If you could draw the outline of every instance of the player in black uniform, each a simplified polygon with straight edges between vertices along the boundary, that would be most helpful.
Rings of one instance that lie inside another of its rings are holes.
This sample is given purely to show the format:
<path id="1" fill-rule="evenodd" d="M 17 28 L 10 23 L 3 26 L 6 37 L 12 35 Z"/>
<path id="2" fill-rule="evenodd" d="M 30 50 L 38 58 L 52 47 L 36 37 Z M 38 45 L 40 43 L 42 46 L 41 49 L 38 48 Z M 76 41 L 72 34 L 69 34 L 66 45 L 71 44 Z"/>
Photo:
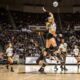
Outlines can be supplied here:
<path id="1" fill-rule="evenodd" d="M 46 53 L 47 51 L 49 58 L 50 56 L 50 60 L 51 59 L 53 55 L 55 59 L 57 61 L 62 61 L 62 59 L 59 53 L 58 46 L 59 46 L 59 42 L 57 38 L 58 38 L 56 32 L 56 25 L 53 14 L 50 12 L 47 13 L 51 16 L 48 17 L 48 21 L 46 23 L 46 27 L 48 31 L 47 33 L 46 40 Z M 42 9 L 44 10 L 42 11 L 47 12 L 45 8 Z M 57 67 L 56 65 L 56 69 L 57 71 Z"/>

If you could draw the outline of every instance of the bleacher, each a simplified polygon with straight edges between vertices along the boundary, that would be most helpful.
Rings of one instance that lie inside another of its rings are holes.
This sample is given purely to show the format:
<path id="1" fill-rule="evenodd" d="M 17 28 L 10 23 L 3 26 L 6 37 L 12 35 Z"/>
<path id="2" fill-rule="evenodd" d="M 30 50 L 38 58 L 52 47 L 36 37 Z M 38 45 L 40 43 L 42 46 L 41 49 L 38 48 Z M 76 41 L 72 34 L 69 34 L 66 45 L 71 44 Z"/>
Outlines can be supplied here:
<path id="1" fill-rule="evenodd" d="M 34 54 L 33 54 L 35 50 L 36 49 L 32 49 L 32 53 L 28 53 L 31 51 L 28 50 L 29 46 L 27 45 L 32 45 L 30 46 L 34 45 L 35 48 L 35 45 L 29 41 L 32 41 L 30 40 L 36 41 L 38 42 L 40 47 L 43 46 L 40 43 L 40 38 L 36 32 L 33 32 L 29 33 L 25 31 L 22 31 L 22 29 L 28 30 L 29 29 L 29 25 L 33 25 L 38 27 L 39 26 L 45 26 L 45 21 L 46 23 L 47 17 L 48 15 L 45 13 L 30 13 L 17 11 L 9 10 L 10 14 L 7 12 L 9 11 L 3 8 L 0 8 L 0 39 L 2 43 L 4 43 L 4 48 L 7 43 L 7 42 L 11 40 L 11 42 L 12 40 L 15 46 L 14 46 L 17 50 L 18 48 L 18 52 L 17 52 L 20 56 L 21 57 L 23 58 L 29 56 L 34 56 Z M 61 30 L 58 17 L 58 14 L 54 14 L 55 19 L 57 26 L 58 33 L 62 33 L 63 34 L 65 39 L 69 46 L 68 45 L 69 49 L 70 50 L 74 47 L 70 46 L 74 44 L 71 44 L 75 42 L 76 45 L 76 42 L 79 46 L 80 44 L 80 40 L 79 40 L 80 38 L 79 33 L 80 35 L 79 31 L 75 31 L 74 28 L 74 26 L 78 24 L 78 25 L 80 24 L 79 21 L 80 18 L 78 17 L 77 19 L 76 16 L 79 16 L 80 16 L 79 12 L 77 15 L 76 14 L 68 13 L 60 13 L 61 20 L 62 26 L 62 30 Z M 13 24 L 11 21 L 11 19 L 9 15 L 11 15 L 15 25 L 17 26 L 15 27 L 11 24 Z M 5 52 L 5 48 L 2 50 L 4 51 L 2 52 Z M 45 35 L 43 36 L 44 38 L 45 41 Z M 73 35 L 74 37 L 76 39 L 73 39 Z M 19 51 L 22 49 L 23 49 L 23 51 Z M 70 51 L 67 53 L 70 54 Z M 39 49 L 38 52 L 39 54 Z M 76 17 L 76 21 L 75 19 Z"/>

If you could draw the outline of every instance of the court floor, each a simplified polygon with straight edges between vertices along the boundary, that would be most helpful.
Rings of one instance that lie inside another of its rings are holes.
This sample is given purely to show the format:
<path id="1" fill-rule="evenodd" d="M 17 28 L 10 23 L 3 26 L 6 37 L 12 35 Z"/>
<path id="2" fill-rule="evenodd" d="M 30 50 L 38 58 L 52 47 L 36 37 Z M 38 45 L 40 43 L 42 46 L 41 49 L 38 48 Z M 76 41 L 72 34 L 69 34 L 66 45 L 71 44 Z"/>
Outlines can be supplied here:
<path id="1" fill-rule="evenodd" d="M 15 72 L 11 72 L 5 69 L 5 65 L 0 65 L 0 80 L 80 80 L 80 74 L 69 74 L 71 73 L 67 74 L 59 74 L 61 73 L 55 74 L 56 73 L 50 74 L 46 74 L 34 73 L 36 74 L 30 73 L 24 73 L 25 68 L 24 70 L 25 66 L 21 65 L 16 65 L 14 66 L 15 70 Z"/>

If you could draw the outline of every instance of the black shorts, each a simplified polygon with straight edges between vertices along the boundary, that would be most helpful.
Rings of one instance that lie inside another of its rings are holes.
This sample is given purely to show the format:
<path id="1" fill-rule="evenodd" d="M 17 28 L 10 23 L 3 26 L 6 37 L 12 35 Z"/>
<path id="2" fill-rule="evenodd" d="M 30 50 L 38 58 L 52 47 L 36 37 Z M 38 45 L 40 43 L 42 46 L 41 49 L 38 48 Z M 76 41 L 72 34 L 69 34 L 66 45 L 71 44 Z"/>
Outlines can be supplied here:
<path id="1" fill-rule="evenodd" d="M 46 38 L 46 39 L 50 39 L 54 37 L 53 36 L 51 33 L 47 33 Z"/>
<path id="2" fill-rule="evenodd" d="M 58 47 L 49 47 L 51 48 L 46 48 L 45 50 L 48 54 L 49 56 L 49 54 L 53 56 L 55 51 L 59 50 L 58 49 Z"/>

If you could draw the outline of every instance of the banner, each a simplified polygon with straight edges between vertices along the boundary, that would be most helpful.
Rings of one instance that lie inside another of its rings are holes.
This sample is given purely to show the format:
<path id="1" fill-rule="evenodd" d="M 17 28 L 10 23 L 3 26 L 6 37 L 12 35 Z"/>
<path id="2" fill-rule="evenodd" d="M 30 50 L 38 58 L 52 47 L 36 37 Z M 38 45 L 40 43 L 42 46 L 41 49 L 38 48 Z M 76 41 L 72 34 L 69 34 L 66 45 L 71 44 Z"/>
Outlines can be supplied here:
<path id="1" fill-rule="evenodd" d="M 38 57 L 26 57 L 25 62 L 25 64 L 36 64 L 36 59 L 37 61 Z M 75 57 L 68 56 L 67 58 L 66 56 L 66 64 L 77 64 L 77 62 L 75 58 Z M 46 59 L 46 62 L 49 64 L 55 64 L 57 62 L 54 60 Z"/>
<path id="2" fill-rule="evenodd" d="M 80 31 L 80 25 L 78 26 L 74 26 L 74 30 L 76 31 Z"/>

